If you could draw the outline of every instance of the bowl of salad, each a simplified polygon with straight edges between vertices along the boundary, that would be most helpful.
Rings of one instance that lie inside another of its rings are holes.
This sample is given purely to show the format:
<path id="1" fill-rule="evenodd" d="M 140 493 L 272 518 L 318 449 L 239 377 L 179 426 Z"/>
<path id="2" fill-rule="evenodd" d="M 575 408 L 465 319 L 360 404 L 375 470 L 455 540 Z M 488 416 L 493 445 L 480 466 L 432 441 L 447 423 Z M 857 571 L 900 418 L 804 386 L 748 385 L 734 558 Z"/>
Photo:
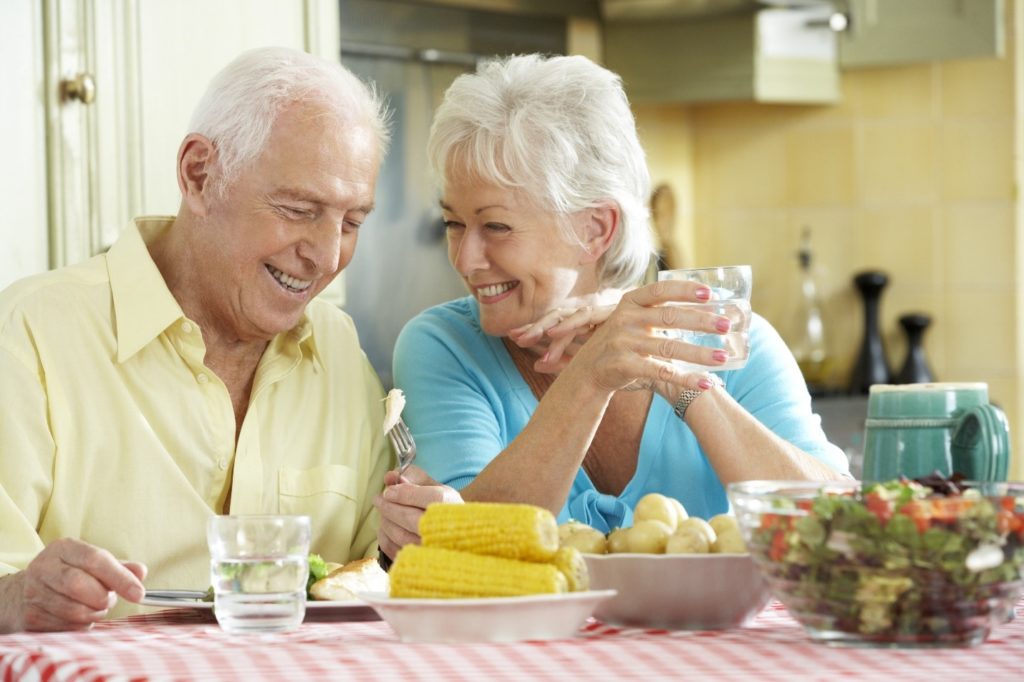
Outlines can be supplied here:
<path id="1" fill-rule="evenodd" d="M 881 483 L 749 481 L 729 485 L 728 492 L 749 550 L 772 592 L 814 640 L 835 645 L 909 647 L 973 646 L 984 641 L 992 630 L 1010 619 L 1024 586 L 1024 483 L 975 483 L 936 475 L 911 481 L 904 479 Z"/>

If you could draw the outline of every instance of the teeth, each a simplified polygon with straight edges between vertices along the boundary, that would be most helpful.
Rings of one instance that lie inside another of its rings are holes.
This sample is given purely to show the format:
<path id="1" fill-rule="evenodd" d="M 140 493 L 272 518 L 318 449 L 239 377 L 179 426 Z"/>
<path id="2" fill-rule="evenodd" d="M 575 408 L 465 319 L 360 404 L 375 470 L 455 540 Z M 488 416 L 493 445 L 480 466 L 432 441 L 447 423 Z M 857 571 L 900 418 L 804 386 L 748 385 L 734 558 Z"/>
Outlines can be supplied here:
<path id="1" fill-rule="evenodd" d="M 280 270 L 269 265 L 266 265 L 268 270 L 276 280 L 288 289 L 292 291 L 299 292 L 304 291 L 312 285 L 313 281 L 301 280 L 289 275 Z"/>
<path id="2" fill-rule="evenodd" d="M 509 290 L 515 286 L 515 283 L 504 283 L 500 284 L 495 284 L 482 287 L 477 290 L 480 296 L 489 297 L 496 296 Z"/>

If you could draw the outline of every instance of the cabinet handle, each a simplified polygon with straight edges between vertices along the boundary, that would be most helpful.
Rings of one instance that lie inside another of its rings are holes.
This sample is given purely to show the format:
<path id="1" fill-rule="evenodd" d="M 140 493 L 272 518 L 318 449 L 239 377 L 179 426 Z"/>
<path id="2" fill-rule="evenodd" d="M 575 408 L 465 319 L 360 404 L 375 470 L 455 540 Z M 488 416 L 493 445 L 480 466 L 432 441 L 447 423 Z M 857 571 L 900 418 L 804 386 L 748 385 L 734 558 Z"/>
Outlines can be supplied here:
<path id="1" fill-rule="evenodd" d="M 60 84 L 62 102 L 76 100 L 86 105 L 90 104 L 95 100 L 96 94 L 96 88 L 93 76 L 87 72 L 82 72 L 71 78 L 63 79 Z"/>

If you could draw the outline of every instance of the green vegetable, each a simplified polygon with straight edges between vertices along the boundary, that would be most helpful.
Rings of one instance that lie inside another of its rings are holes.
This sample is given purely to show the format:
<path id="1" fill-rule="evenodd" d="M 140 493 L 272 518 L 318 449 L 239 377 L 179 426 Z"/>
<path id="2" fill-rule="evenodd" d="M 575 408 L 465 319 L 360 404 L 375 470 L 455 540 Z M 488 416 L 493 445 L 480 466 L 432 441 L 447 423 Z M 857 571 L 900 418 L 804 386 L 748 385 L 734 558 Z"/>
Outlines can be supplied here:
<path id="1" fill-rule="evenodd" d="M 309 571 L 309 576 L 306 587 L 307 597 L 311 599 L 312 595 L 309 594 L 309 590 L 313 584 L 327 575 L 328 571 L 326 563 L 320 555 L 311 552 L 308 557 Z"/>

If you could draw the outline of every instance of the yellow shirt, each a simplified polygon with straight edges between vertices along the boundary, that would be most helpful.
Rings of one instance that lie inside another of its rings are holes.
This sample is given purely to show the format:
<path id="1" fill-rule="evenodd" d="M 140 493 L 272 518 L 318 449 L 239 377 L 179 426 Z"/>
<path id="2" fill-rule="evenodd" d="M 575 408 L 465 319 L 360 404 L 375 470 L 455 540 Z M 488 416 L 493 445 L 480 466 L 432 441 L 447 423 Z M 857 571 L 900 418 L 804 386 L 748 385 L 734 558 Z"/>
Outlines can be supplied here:
<path id="1" fill-rule="evenodd" d="M 309 514 L 313 525 L 312 550 L 333 562 L 374 555 L 379 518 L 372 502 L 393 459 L 382 432 L 384 392 L 360 347 L 351 318 L 333 306 L 314 299 L 298 327 L 271 340 L 259 364 L 236 447 L 233 405 L 224 383 L 204 365 L 205 347 L 199 326 L 185 317 L 143 243 L 174 222 L 168 217 L 137 219 L 109 251 L 86 262 L 22 280 L 0 293 L 0 576 L 24 568 L 47 543 L 62 537 L 75 537 L 109 550 L 116 558 L 142 561 L 149 566 L 148 588 L 206 588 L 210 577 L 205 532 L 207 518 L 222 511 L 229 491 L 231 513 Z"/>

